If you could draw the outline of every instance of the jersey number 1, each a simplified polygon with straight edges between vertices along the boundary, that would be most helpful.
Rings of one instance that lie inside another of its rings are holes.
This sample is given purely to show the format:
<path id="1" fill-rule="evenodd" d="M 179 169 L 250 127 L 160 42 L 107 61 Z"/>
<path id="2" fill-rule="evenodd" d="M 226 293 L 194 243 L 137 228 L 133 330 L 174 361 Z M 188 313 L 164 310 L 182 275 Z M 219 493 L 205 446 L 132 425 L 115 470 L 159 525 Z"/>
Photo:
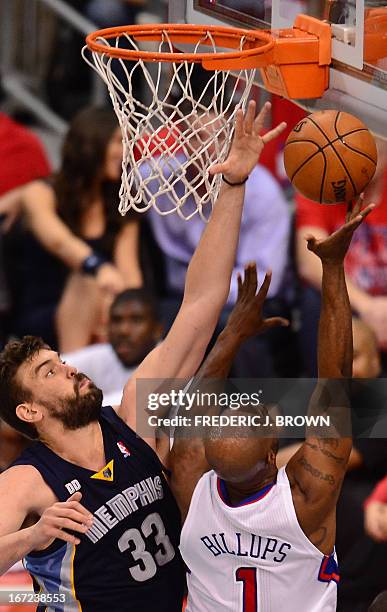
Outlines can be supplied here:
<path id="1" fill-rule="evenodd" d="M 243 582 L 243 612 L 258 612 L 257 599 L 258 594 L 257 589 L 257 583 L 256 568 L 246 567 L 241 567 L 236 570 L 236 582 Z"/>

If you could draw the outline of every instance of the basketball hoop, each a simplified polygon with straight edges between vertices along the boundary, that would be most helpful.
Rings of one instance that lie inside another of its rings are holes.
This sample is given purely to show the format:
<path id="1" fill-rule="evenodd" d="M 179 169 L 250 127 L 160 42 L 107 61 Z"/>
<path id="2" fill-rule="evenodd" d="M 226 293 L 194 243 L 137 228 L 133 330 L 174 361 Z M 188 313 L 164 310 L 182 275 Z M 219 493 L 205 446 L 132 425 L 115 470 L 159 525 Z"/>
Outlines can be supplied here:
<path id="1" fill-rule="evenodd" d="M 208 167 L 226 158 L 233 133 L 235 113 L 238 107 L 246 105 L 254 78 L 252 67 L 262 60 L 265 64 L 274 46 L 274 41 L 269 33 L 222 27 L 159 24 L 153 25 L 111 28 L 96 32 L 88 36 L 82 56 L 101 76 L 107 85 L 122 131 L 124 150 L 122 180 L 119 211 L 124 214 L 131 208 L 138 212 L 145 212 L 153 206 L 162 216 L 176 211 L 186 220 L 199 213 L 203 219 L 208 218 L 219 191 L 221 177 L 208 175 Z M 195 65 L 199 63 L 208 71 L 208 79 L 203 90 L 194 93 L 191 79 Z M 140 71 L 151 98 L 150 106 L 145 106 L 136 96 L 133 80 Z M 138 42 L 155 41 L 159 49 L 155 52 L 140 50 Z M 179 52 L 175 46 L 190 45 L 189 52 Z M 86 48 L 92 52 L 92 62 L 88 57 Z M 167 75 L 165 69 L 168 64 L 171 68 Z"/>
<path id="2" fill-rule="evenodd" d="M 238 108 L 246 106 L 257 68 L 261 69 L 265 86 L 269 91 L 290 97 L 307 97 L 307 87 L 312 91 L 311 98 L 322 94 L 328 83 L 327 71 L 330 60 L 330 26 L 312 18 L 300 16 L 293 29 L 275 32 L 224 27 L 171 24 L 125 26 L 100 30 L 89 35 L 82 53 L 86 62 L 99 73 L 106 84 L 122 131 L 124 149 L 119 211 L 124 214 L 130 209 L 143 213 L 152 207 L 163 216 L 176 211 L 184 220 L 198 214 L 206 221 L 220 191 L 221 177 L 208 175 L 209 166 L 225 160 L 233 136 L 235 115 Z M 194 91 L 193 74 L 197 63 L 208 72 L 208 79 L 200 91 Z M 151 99 L 148 106 L 136 97 L 136 77 L 140 73 Z M 157 45 L 157 51 L 145 51 L 138 45 L 151 41 Z"/>

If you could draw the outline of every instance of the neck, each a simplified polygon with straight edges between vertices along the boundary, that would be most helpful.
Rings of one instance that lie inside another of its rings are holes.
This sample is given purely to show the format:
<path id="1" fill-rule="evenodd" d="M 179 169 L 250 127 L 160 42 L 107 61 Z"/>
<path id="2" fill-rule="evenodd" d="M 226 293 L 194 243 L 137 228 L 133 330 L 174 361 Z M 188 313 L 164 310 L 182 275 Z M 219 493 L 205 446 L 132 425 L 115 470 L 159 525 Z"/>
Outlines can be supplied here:
<path id="1" fill-rule="evenodd" d="M 241 483 L 226 482 L 227 491 L 232 505 L 236 505 L 245 499 L 255 494 L 260 490 L 269 485 L 275 482 L 278 471 L 277 467 L 273 465 L 269 465 L 257 473 L 251 480 Z"/>
<path id="2" fill-rule="evenodd" d="M 49 432 L 44 432 L 40 437 L 41 442 L 66 461 L 96 472 L 101 470 L 106 464 L 102 432 L 99 422 L 95 422 L 77 430 L 70 430 L 66 429 L 59 423 L 54 425 L 51 423 Z"/>

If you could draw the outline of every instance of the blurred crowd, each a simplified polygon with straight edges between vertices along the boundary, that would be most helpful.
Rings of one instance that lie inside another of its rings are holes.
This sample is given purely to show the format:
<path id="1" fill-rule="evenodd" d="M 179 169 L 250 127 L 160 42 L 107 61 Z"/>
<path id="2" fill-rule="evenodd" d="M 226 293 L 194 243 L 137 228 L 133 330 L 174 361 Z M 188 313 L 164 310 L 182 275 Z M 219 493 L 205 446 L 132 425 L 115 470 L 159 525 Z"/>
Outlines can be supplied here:
<path id="1" fill-rule="evenodd" d="M 182 300 L 185 272 L 205 225 L 198 215 L 185 222 L 176 215 L 161 217 L 156 213 L 120 215 L 117 210 L 123 145 L 116 118 L 107 100 L 102 108 L 78 108 L 71 116 L 68 132 L 63 141 L 60 167 L 53 169 L 41 142 L 29 128 L 0 112 L 0 212 L 1 216 L 0 259 L 0 329 L 2 346 L 10 338 L 28 334 L 40 336 L 102 389 L 106 403 L 119 404 L 124 384 L 136 366 L 168 330 Z M 237 296 L 237 275 L 249 261 L 256 261 L 261 281 L 266 270 L 273 270 L 273 278 L 266 306 L 267 316 L 281 316 L 291 320 L 291 328 L 279 328 L 247 342 L 234 362 L 233 377 L 313 377 L 317 375 L 316 347 L 320 297 L 321 272 L 319 260 L 307 251 L 305 237 L 311 234 L 322 239 L 345 221 L 346 205 L 326 206 L 310 202 L 293 192 L 283 170 L 282 153 L 286 135 L 267 148 L 246 186 L 246 196 L 239 247 L 229 298 L 219 323 L 219 333 Z M 387 588 L 385 558 L 387 551 L 387 445 L 384 439 L 356 440 L 339 506 L 337 551 L 341 564 L 342 581 L 339 590 L 339 611 L 365 611 L 376 595 Z M 355 236 L 345 265 L 354 322 L 354 377 L 371 379 L 385 376 L 387 365 L 387 144 L 378 140 L 379 166 L 364 199 L 377 205 Z M 81 4 L 85 15 L 100 27 L 136 22 L 140 10 L 148 8 L 146 0 L 90 0 Z M 3 424 L 0 430 L 0 469 L 4 469 L 27 443 Z M 272 124 L 287 120 L 290 129 L 304 114 L 291 103 L 272 97 Z M 294 450 L 294 445 L 282 448 L 279 458 L 284 464 Z"/>

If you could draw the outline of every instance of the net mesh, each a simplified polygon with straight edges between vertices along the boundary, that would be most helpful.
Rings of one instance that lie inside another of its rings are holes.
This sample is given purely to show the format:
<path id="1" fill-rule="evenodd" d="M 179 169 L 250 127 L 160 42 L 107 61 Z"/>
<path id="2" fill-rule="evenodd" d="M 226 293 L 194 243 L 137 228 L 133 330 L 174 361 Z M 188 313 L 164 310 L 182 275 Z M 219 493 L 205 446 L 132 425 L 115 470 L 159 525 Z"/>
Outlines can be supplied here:
<path id="1" fill-rule="evenodd" d="M 233 135 L 235 113 L 238 107 L 245 107 L 254 79 L 254 70 L 206 72 L 206 76 L 200 87 L 195 87 L 195 73 L 198 64 L 190 62 L 147 62 L 143 60 L 131 61 L 88 50 L 86 46 L 83 50 L 84 59 L 100 74 L 107 86 L 122 131 L 123 147 L 122 179 L 119 209 L 122 215 L 131 209 L 143 213 L 153 207 L 161 216 L 176 212 L 186 220 L 197 214 L 207 221 L 220 190 L 221 176 L 210 176 L 208 170 L 210 166 L 226 158 Z M 97 42 L 105 46 L 135 50 L 140 50 L 137 42 L 127 33 L 108 39 L 99 37 Z M 205 41 L 205 53 L 225 51 L 218 48 L 211 32 L 207 32 L 205 38 L 198 41 L 193 50 L 195 54 L 203 51 Z M 163 31 L 157 52 L 177 53 L 167 31 Z M 138 89 L 139 77 L 142 84 L 141 96 Z M 143 98 L 147 98 L 151 101 L 144 105 Z M 239 49 L 243 48 L 244 41 L 242 37 Z"/>

